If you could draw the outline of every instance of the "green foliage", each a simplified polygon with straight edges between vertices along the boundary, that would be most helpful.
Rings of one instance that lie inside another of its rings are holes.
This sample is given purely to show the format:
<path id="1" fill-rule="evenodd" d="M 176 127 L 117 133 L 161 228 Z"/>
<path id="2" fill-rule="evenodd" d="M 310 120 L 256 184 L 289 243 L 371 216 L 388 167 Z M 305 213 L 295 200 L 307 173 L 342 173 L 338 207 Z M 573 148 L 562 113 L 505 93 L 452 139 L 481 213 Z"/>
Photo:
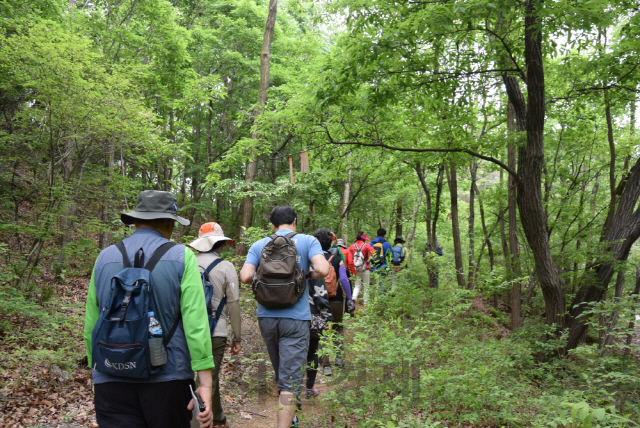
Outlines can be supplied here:
<path id="1" fill-rule="evenodd" d="M 81 337 L 83 314 L 83 305 L 75 304 L 67 307 L 58 300 L 42 297 L 43 303 L 39 304 L 35 303 L 24 294 L 14 291 L 7 287 L 1 287 L 0 292 L 0 335 L 3 345 L 3 352 L 0 358 L 0 367 L 5 368 L 20 365 L 30 367 L 44 363 L 54 364 L 69 369 L 74 368 L 79 364 L 80 354 L 78 350 Z M 10 322 L 16 318 L 20 319 L 19 323 Z"/>
<path id="2" fill-rule="evenodd" d="M 398 284 L 395 295 L 380 298 L 346 325 L 353 333 L 345 348 L 349 370 L 340 371 L 333 391 L 324 396 L 341 422 L 353 426 L 387 426 L 391 427 L 436 426 L 453 423 L 477 426 L 608 426 L 635 426 L 634 419 L 638 419 L 638 398 L 633 392 L 638 388 L 637 367 L 631 358 L 620 356 L 603 361 L 586 346 L 578 348 L 570 357 L 541 362 L 535 358 L 541 344 L 547 344 L 540 332 L 544 325 L 530 324 L 519 335 L 503 335 L 494 318 L 482 309 L 481 301 L 476 293 L 447 287 L 436 290 L 424 288 L 423 282 L 411 280 Z"/>

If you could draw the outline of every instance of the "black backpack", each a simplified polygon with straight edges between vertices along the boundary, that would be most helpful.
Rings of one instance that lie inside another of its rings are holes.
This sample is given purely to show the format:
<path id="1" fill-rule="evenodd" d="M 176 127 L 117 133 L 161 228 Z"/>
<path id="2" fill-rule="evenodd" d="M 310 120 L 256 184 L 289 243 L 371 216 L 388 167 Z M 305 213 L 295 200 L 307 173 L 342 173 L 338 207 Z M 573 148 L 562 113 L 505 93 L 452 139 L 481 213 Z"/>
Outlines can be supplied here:
<path id="1" fill-rule="evenodd" d="M 214 315 L 212 306 L 213 290 L 213 285 L 209 280 L 209 274 L 223 259 L 220 257 L 212 262 L 204 271 L 201 275 L 204 291 L 207 311 L 209 323 L 210 335 L 212 338 L 214 333 L 217 323 L 220 318 L 227 299 L 226 293 L 222 298 Z"/>
<path id="2" fill-rule="evenodd" d="M 103 307 L 92 333 L 92 358 L 95 370 L 106 374 L 125 378 L 144 379 L 157 372 L 160 368 L 151 366 L 149 343 L 149 312 L 158 307 L 153 294 L 154 287 L 151 281 L 151 273 L 162 256 L 176 244 L 172 242 L 167 242 L 156 249 L 144 267 L 144 253 L 141 247 L 136 253 L 133 267 L 131 264 L 123 243 L 119 242 L 116 246 L 123 256 L 123 269 L 112 277 L 110 295 L 108 301 L 103 303 Z M 175 332 L 180 318 L 178 316 L 175 323 L 170 330 L 163 328 L 163 345 L 166 346 Z"/>
<path id="3" fill-rule="evenodd" d="M 281 309 L 293 306 L 299 300 L 306 288 L 306 280 L 304 271 L 299 268 L 297 261 L 297 250 L 295 244 L 291 239 L 297 234 L 293 232 L 283 236 L 272 234 L 271 239 L 263 248 L 261 252 L 259 265 L 253 279 L 253 290 L 256 300 L 265 307 L 271 309 Z"/>

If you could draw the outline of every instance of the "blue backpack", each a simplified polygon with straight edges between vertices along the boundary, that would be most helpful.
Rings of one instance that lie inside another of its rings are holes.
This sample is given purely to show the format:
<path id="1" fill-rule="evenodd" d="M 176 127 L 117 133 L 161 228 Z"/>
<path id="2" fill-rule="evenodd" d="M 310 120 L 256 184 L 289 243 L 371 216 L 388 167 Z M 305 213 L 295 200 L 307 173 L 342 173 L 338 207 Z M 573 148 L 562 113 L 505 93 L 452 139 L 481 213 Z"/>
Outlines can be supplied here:
<path id="1" fill-rule="evenodd" d="M 405 257 L 404 251 L 404 247 L 399 245 L 395 245 L 397 246 L 393 246 L 391 250 L 392 254 L 392 264 L 396 266 L 398 266 L 404 261 Z"/>
<path id="2" fill-rule="evenodd" d="M 212 307 L 213 289 L 213 285 L 209 280 L 209 272 L 224 260 L 220 257 L 212 262 L 202 274 L 201 274 L 205 297 L 207 311 L 209 323 L 210 335 L 212 338 L 214 333 L 217 323 L 220 318 L 227 299 L 226 293 L 223 297 L 214 315 Z"/>
<path id="3" fill-rule="evenodd" d="M 123 243 L 119 242 L 116 246 L 123 256 L 123 269 L 112 278 L 109 300 L 103 304 L 102 311 L 92 333 L 92 358 L 95 370 L 106 374 L 125 378 L 144 379 L 158 372 L 162 366 L 155 367 L 151 365 L 149 345 L 149 318 L 148 313 L 158 306 L 154 299 L 151 272 L 164 254 L 176 244 L 172 242 L 167 242 L 156 249 L 145 266 L 144 263 L 144 253 L 141 247 L 136 253 L 133 267 L 130 261 Z M 166 346 L 175 332 L 180 316 L 170 330 L 163 329 L 163 344 Z"/>

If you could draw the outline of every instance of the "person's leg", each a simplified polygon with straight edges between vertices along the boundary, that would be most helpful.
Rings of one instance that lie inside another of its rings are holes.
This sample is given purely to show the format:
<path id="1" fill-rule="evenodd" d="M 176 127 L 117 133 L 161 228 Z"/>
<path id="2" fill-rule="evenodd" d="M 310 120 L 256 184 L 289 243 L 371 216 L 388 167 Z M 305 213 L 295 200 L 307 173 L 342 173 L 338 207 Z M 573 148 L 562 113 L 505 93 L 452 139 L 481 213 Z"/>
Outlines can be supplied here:
<path id="1" fill-rule="evenodd" d="M 139 396 L 145 421 L 145 426 L 151 428 L 185 428 L 190 427 L 190 421 L 192 417 L 192 411 L 188 410 L 187 406 L 192 397 L 189 389 L 189 385 L 194 385 L 191 379 L 162 382 L 138 384 Z M 136 425 L 122 425 L 125 426 L 138 426 Z"/>
<path id="2" fill-rule="evenodd" d="M 357 301 L 361 288 L 361 286 L 363 278 L 363 274 L 369 271 L 356 271 L 355 275 L 356 279 L 352 297 L 354 302 Z"/>
<path id="3" fill-rule="evenodd" d="M 220 394 L 219 375 L 225 350 L 227 343 L 227 337 L 211 337 L 212 347 L 212 352 L 215 366 L 212 370 L 212 378 L 213 382 L 212 389 L 212 405 L 213 425 L 224 425 L 226 421 L 226 417 L 223 411 L 221 403 Z"/>
<path id="4" fill-rule="evenodd" d="M 280 397 L 277 415 L 277 428 L 289 428 L 295 415 L 295 411 L 301 392 L 304 368 L 307 357 L 310 339 L 310 321 L 278 318 L 279 344 L 279 370 L 278 388 L 280 392 Z"/>
<path id="5" fill-rule="evenodd" d="M 329 301 L 333 316 L 334 320 L 332 325 L 332 329 L 336 332 L 334 343 L 337 348 L 337 351 L 335 361 L 336 365 L 344 366 L 343 354 L 344 352 L 343 347 L 344 325 L 343 327 L 344 315 L 344 301 Z"/>
<path id="6" fill-rule="evenodd" d="M 391 293 L 394 293 L 396 288 L 397 280 L 397 276 L 396 278 L 397 273 L 393 268 L 390 273 L 391 277 Z"/>
<path id="7" fill-rule="evenodd" d="M 370 270 L 366 270 L 362 272 L 363 283 L 363 287 L 364 301 L 365 305 L 368 304 L 370 296 L 371 286 L 371 272 Z"/>
<path id="8" fill-rule="evenodd" d="M 377 285 L 376 290 L 377 292 L 376 299 L 384 297 L 387 293 L 388 284 L 389 280 L 389 275 L 387 269 L 381 269 L 375 273 L 378 273 L 378 277 L 376 279 Z"/>
<path id="9" fill-rule="evenodd" d="M 101 428 L 118 428 L 130 426 L 133 427 L 144 427 L 146 426 L 137 390 L 137 384 L 125 382 L 108 382 L 94 385 L 95 393 L 95 407 L 97 422 Z"/>
<path id="10" fill-rule="evenodd" d="M 307 355 L 307 367 L 306 371 L 307 377 L 306 384 L 306 388 L 310 389 L 314 387 L 315 381 L 317 375 L 318 363 L 318 356 L 317 354 L 320 337 L 311 337 L 310 339 L 308 352 Z"/>
<path id="11" fill-rule="evenodd" d="M 274 371 L 276 383 L 279 379 L 280 356 L 279 358 L 279 335 L 278 324 L 279 318 L 259 318 L 258 322 L 261 334 L 265 343 L 267 350 Z"/>

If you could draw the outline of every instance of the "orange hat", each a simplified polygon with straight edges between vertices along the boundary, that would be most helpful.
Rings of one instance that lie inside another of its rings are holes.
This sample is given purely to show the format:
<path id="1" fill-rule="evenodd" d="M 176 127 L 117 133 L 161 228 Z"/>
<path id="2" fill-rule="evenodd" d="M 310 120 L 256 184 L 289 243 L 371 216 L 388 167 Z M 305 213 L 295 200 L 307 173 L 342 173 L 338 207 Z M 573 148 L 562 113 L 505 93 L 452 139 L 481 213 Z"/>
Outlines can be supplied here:
<path id="1" fill-rule="evenodd" d="M 199 230 L 198 237 L 199 238 L 188 245 L 201 252 L 209 252 L 217 242 L 224 240 L 229 241 L 229 245 L 233 245 L 233 240 L 224 236 L 224 232 L 219 224 L 215 222 L 209 222 L 202 225 Z"/>

